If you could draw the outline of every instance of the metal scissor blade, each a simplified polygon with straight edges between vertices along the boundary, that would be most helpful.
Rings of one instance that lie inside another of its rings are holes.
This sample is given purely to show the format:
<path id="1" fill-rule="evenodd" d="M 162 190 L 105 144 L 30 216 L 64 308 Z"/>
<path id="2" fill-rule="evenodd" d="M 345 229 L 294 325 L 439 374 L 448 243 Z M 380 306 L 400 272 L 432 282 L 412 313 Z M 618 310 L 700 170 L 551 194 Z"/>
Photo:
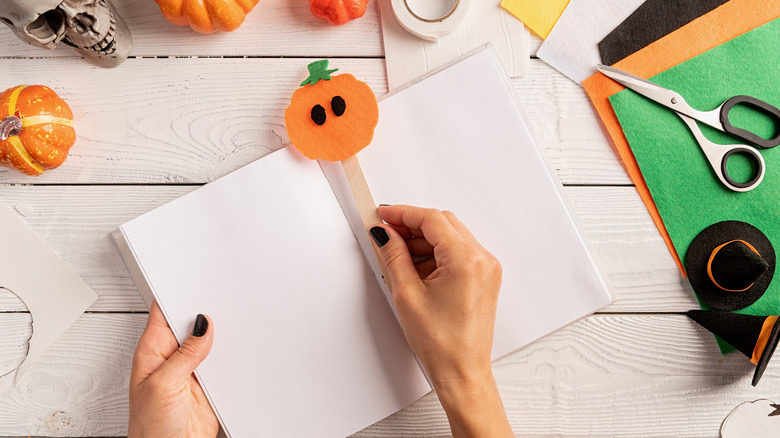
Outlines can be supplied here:
<path id="1" fill-rule="evenodd" d="M 685 100 L 679 93 L 665 88 L 652 82 L 611 67 L 598 64 L 597 69 L 604 74 L 617 82 L 634 91 L 650 99 L 675 111 L 686 115 L 717 129 L 722 131 L 723 127 L 720 121 L 718 112 L 704 112 L 696 110 L 689 106 Z"/>

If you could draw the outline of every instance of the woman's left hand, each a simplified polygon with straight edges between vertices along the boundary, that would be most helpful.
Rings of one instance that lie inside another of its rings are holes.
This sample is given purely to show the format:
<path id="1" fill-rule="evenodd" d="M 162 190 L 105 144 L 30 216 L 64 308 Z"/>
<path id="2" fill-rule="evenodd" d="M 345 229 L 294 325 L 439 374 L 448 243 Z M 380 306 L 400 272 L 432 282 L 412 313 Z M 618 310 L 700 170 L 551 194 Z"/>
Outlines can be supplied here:
<path id="1" fill-rule="evenodd" d="M 210 318 L 198 314 L 193 335 L 179 346 L 156 301 L 150 311 L 147 326 L 135 350 L 130 380 L 128 438 L 174 438 L 215 437 L 219 429 L 219 423 L 203 391 L 193 374 L 194 370 L 207 357 L 213 342 L 213 328 Z"/>

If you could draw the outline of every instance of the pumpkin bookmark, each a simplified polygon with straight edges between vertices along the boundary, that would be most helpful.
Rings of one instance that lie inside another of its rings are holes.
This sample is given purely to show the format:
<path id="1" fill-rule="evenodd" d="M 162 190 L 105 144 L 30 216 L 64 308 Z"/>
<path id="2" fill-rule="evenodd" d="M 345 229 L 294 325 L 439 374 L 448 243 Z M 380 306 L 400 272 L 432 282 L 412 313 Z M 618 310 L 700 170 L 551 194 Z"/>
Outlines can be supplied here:
<path id="1" fill-rule="evenodd" d="M 308 64 L 309 76 L 293 94 L 290 104 L 285 111 L 285 124 L 291 142 L 307 158 L 341 162 L 366 231 L 381 220 L 356 155 L 361 150 L 370 144 L 378 121 L 378 105 L 373 90 L 365 83 L 358 80 L 351 74 L 330 75 L 339 69 L 328 69 L 329 60 L 320 60 Z"/>

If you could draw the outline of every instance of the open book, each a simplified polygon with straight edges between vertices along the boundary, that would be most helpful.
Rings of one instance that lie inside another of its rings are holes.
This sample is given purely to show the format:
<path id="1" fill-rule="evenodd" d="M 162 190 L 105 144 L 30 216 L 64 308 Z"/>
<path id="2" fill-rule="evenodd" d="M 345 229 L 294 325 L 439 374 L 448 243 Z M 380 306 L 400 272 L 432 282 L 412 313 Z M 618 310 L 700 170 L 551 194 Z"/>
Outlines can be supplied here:
<path id="1" fill-rule="evenodd" d="M 156 299 L 180 343 L 190 334 L 196 314 L 207 313 L 214 319 L 215 340 L 212 352 L 196 373 L 226 432 L 231 436 L 346 436 L 403 408 L 432 389 L 408 346 L 392 309 L 377 262 L 339 163 L 311 162 L 293 150 L 284 148 L 121 226 L 113 236 L 147 305 Z M 451 210 L 469 227 L 478 240 L 502 262 L 504 273 L 496 323 L 493 358 L 500 357 L 611 303 L 613 296 L 573 219 L 559 185 L 533 138 L 510 83 L 492 49 L 488 46 L 379 101 L 380 117 L 373 143 L 357 155 L 376 201 L 391 204 L 402 203 Z"/>

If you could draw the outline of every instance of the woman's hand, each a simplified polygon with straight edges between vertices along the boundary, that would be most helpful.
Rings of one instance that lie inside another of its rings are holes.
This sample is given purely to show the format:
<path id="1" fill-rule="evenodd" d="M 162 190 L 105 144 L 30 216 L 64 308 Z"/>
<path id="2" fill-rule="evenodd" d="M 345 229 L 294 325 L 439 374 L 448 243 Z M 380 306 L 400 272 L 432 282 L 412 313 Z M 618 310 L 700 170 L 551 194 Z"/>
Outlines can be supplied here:
<path id="1" fill-rule="evenodd" d="M 370 231 L 385 266 L 396 309 L 408 343 L 427 370 L 449 419 L 454 436 L 513 436 L 492 374 L 491 355 L 497 301 L 502 273 L 500 264 L 451 212 L 398 205 L 379 207 L 379 215 L 388 224 L 377 224 Z"/>
<path id="2" fill-rule="evenodd" d="M 165 320 L 159 307 L 155 301 L 150 311 L 147 326 L 137 345 L 133 359 L 129 396 L 130 407 L 128 431 L 128 438 L 152 437 L 157 438 L 188 437 L 216 437 L 219 427 L 218 421 L 192 371 L 208 356 L 213 340 L 213 328 L 210 318 L 198 314 L 193 333 L 180 347 Z"/>

